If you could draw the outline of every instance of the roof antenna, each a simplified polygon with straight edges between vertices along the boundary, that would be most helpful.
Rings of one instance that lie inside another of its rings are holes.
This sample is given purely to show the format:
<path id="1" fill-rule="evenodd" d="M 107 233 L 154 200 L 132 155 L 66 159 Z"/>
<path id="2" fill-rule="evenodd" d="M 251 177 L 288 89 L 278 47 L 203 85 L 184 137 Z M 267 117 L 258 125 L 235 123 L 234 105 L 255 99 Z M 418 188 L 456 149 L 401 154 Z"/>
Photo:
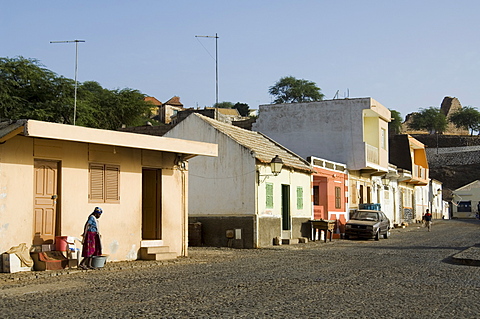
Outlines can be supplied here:
<path id="1" fill-rule="evenodd" d="M 339 91 L 340 90 L 337 90 L 333 98 L 334 99 L 338 99 Z"/>

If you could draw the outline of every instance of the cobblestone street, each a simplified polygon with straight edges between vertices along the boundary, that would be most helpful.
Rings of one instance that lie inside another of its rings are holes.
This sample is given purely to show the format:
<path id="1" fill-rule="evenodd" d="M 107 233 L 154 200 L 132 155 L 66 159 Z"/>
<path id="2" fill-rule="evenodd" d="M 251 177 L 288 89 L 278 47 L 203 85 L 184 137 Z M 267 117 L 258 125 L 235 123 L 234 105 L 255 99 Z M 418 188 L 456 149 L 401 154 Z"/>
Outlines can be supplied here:
<path id="1" fill-rule="evenodd" d="M 33 273 L 11 274 L 0 274 L 0 318 L 184 318 L 339 318 L 480 318 L 480 267 L 456 263 L 452 256 L 480 242 L 480 222 L 476 220 L 435 220 L 431 233 L 417 225 L 402 229 L 394 229 L 389 239 L 373 240 L 336 240 L 326 243 L 318 242 L 253 250 L 239 250 L 224 248 L 190 248 L 190 256 L 170 262 L 130 262 L 108 263 L 103 270 L 50 272 L 49 277 Z"/>

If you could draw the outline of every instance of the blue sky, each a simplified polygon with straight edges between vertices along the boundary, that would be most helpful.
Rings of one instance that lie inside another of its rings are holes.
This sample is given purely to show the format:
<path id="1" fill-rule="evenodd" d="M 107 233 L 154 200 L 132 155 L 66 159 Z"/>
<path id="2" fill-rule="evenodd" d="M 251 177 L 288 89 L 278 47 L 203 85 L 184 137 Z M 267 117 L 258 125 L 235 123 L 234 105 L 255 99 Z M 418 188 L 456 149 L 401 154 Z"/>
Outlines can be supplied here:
<path id="1" fill-rule="evenodd" d="M 211 106 L 215 101 L 215 40 L 210 38 L 196 38 L 195 35 L 218 35 L 219 101 L 244 102 L 254 108 L 272 101 L 267 89 L 283 76 L 289 75 L 315 82 L 329 100 L 338 92 L 340 97 L 372 97 L 388 108 L 398 110 L 403 116 L 420 108 L 438 107 L 444 96 L 456 96 L 464 106 L 480 106 L 480 92 L 478 82 L 480 67 L 479 19 L 480 1 L 411 0 L 337 0 L 215 1 L 211 0 L 183 1 L 140 0 L 134 1 L 109 0 L 97 1 L 3 1 L 0 13 L 0 56 L 36 58 L 49 69 L 64 77 L 74 78 L 75 44 L 50 44 L 50 41 L 82 39 L 87 42 L 79 44 L 78 81 L 93 80 L 110 89 L 130 87 L 164 102 L 177 94 L 185 106 Z"/>

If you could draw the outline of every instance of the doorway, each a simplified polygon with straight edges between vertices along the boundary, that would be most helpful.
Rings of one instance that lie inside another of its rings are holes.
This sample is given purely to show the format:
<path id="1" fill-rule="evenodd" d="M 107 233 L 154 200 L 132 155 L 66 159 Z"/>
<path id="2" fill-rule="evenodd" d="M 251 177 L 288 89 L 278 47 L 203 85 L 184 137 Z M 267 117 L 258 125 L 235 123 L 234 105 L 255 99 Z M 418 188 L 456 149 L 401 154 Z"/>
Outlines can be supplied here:
<path id="1" fill-rule="evenodd" d="M 290 185 L 286 185 L 282 184 L 282 189 L 281 187 L 282 193 L 282 230 L 285 231 L 290 231 L 291 229 L 291 224 L 290 203 Z"/>
<path id="2" fill-rule="evenodd" d="M 58 172 L 59 162 L 44 160 L 34 160 L 34 230 L 33 245 L 49 244 L 53 244 L 56 233 L 60 232 L 55 230 L 59 224 L 59 218 L 57 210 L 58 184 Z"/>
<path id="3" fill-rule="evenodd" d="M 157 240 L 162 239 L 162 202 L 161 198 L 162 190 L 162 186 L 161 181 L 162 173 L 161 169 L 148 169 L 144 168 L 142 171 L 142 240 Z"/>

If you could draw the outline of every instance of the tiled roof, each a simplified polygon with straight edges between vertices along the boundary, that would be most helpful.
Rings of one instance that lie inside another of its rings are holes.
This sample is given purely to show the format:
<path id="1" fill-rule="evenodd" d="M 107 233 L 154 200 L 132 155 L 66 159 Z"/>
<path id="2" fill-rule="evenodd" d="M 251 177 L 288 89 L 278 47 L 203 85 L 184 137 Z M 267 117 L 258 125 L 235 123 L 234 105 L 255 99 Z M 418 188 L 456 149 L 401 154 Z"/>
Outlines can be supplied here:
<path id="1" fill-rule="evenodd" d="M 145 96 L 144 101 L 149 102 L 156 106 L 161 106 L 162 104 L 161 102 L 154 97 L 146 97 Z"/>
<path id="2" fill-rule="evenodd" d="M 27 123 L 27 119 L 19 119 L 21 120 L 7 121 L 0 122 L 0 142 L 3 142 L 3 138 L 9 139 L 9 133 L 11 137 L 11 134 L 17 135 L 14 132 L 21 128 Z"/>
<path id="3" fill-rule="evenodd" d="M 240 116 L 240 115 L 237 109 L 227 108 L 217 108 L 217 111 L 222 114 L 224 115 L 235 116 Z M 208 107 L 205 109 L 214 109 L 216 108 Z"/>
<path id="4" fill-rule="evenodd" d="M 173 97 L 163 104 L 169 105 L 183 107 L 183 105 L 180 101 L 180 97 L 176 96 Z"/>
<path id="5" fill-rule="evenodd" d="M 247 130 L 200 115 L 200 114 L 195 113 L 189 116 L 197 116 L 204 121 L 209 124 L 217 130 L 228 136 L 240 144 L 254 152 L 256 159 L 261 162 L 266 163 L 270 163 L 273 158 L 277 155 L 282 159 L 284 166 L 307 172 L 312 172 L 312 168 L 308 162 L 288 149 L 277 143 L 261 133 Z"/>

